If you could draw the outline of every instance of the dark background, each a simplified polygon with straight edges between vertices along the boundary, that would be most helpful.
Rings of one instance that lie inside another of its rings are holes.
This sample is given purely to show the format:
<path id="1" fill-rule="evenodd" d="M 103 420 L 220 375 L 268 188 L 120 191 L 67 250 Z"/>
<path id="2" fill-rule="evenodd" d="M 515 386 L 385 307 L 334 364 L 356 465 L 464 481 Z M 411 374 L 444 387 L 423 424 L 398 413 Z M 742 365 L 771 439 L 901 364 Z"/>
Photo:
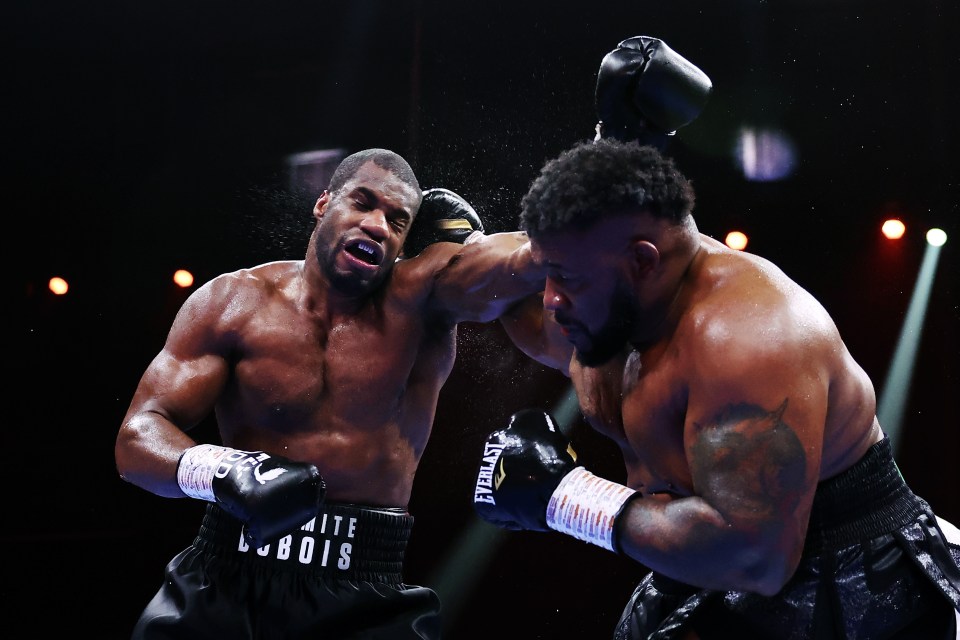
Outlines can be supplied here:
<path id="1" fill-rule="evenodd" d="M 748 250 L 773 260 L 827 306 L 854 356 L 882 389 L 924 250 L 923 232 L 935 225 L 947 230 L 910 389 L 897 458 L 906 480 L 945 518 L 960 524 L 956 467 L 960 441 L 958 414 L 957 175 L 957 59 L 955 3 L 823 0 L 697 2 L 383 1 L 264 3 L 258 8 L 218 0 L 205 2 L 123 3 L 18 2 L 6 11 L 4 42 L 13 47 L 5 79 L 6 239 L 16 270 L 8 448 L 1 600 L 38 638 L 89 632 L 95 637 L 123 639 L 161 580 L 163 564 L 194 537 L 202 504 L 161 499 L 118 480 L 112 444 L 133 390 L 187 292 L 172 285 L 171 272 L 186 265 L 201 283 L 220 273 L 274 259 L 302 257 L 312 223 L 310 207 L 318 194 L 290 191 L 284 158 L 293 153 L 328 148 L 389 147 L 410 159 L 424 187 L 449 187 L 473 202 L 491 232 L 514 228 L 520 198 L 544 160 L 593 133 L 595 76 L 601 57 L 625 37 L 658 36 L 710 75 L 715 90 L 701 118 L 681 131 L 671 150 L 698 190 L 696 215 L 701 231 L 719 238 L 735 226 L 751 234 Z M 519 407 L 554 405 L 567 390 L 566 379 L 529 361 L 506 341 L 497 325 L 462 325 L 458 362 L 441 396 L 434 433 L 421 464 L 410 509 L 418 521 L 407 557 L 408 582 L 438 586 L 447 605 L 449 637 L 607 638 L 643 567 L 562 535 L 499 532 L 478 524 L 469 502 L 481 440 Z M 787 130 L 800 156 L 794 175 L 774 183 L 748 183 L 732 158 L 736 133 L 745 122 Z M 614 480 L 623 477 L 617 451 L 576 422 L 570 426 L 587 467 Z M 907 236 L 895 245 L 880 238 L 879 223 L 894 214 L 907 223 Z M 45 287 L 54 274 L 70 280 L 70 295 L 54 298 Z M 473 536 L 454 572 L 444 571 L 465 535 Z"/>

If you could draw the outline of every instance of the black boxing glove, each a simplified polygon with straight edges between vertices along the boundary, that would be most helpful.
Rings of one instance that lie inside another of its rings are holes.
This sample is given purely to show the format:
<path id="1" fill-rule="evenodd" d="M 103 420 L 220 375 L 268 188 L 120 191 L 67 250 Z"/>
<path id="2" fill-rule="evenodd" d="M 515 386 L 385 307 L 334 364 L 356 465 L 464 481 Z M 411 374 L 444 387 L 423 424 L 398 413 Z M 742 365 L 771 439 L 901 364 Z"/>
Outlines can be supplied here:
<path id="1" fill-rule="evenodd" d="M 455 192 L 441 188 L 434 188 L 423 191 L 422 201 L 404 243 L 403 252 L 405 257 L 414 257 L 430 244 L 441 241 L 453 242 L 461 244 L 475 231 L 485 232 L 479 216 L 470 204 Z"/>
<path id="2" fill-rule="evenodd" d="M 597 114 L 600 121 L 597 126 L 596 139 L 610 137 L 625 141 L 635 140 L 663 149 L 677 130 L 693 121 L 703 109 L 712 89 L 712 82 L 704 72 L 674 51 L 662 40 L 646 36 L 636 36 L 623 41 L 603 58 L 598 72 L 595 97 Z"/>
<path id="3" fill-rule="evenodd" d="M 181 490 L 188 496 L 213 502 L 243 523 L 244 537 L 252 547 L 259 548 L 277 540 L 316 517 L 327 488 L 316 466 L 310 463 L 298 462 L 259 451 L 244 451 L 208 444 L 202 444 L 187 449 L 178 460 L 177 479 Z"/>
<path id="4" fill-rule="evenodd" d="M 475 487 L 474 508 L 481 518 L 503 529 L 542 531 L 555 530 L 607 549 L 620 552 L 615 536 L 615 522 L 627 503 L 640 494 L 625 486 L 597 477 L 576 464 L 575 452 L 550 415 L 540 410 L 526 409 L 513 414 L 507 427 L 492 433 L 486 440 Z"/>

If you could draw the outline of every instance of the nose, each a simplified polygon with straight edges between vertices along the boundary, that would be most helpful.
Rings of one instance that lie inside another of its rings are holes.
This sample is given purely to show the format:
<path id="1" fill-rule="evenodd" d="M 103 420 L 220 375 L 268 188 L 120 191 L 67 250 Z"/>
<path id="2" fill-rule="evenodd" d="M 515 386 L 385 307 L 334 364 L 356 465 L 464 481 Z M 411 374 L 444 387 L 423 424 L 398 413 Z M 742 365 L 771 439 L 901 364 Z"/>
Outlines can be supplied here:
<path id="1" fill-rule="evenodd" d="M 546 280 L 543 298 L 543 305 L 546 310 L 555 311 L 559 309 L 569 308 L 570 304 L 569 299 L 565 296 L 552 279 L 549 276 Z"/>
<path id="2" fill-rule="evenodd" d="M 379 209 L 373 209 L 362 219 L 360 225 L 361 229 L 374 239 L 378 241 L 383 241 L 389 236 L 389 225 L 385 212 Z"/>

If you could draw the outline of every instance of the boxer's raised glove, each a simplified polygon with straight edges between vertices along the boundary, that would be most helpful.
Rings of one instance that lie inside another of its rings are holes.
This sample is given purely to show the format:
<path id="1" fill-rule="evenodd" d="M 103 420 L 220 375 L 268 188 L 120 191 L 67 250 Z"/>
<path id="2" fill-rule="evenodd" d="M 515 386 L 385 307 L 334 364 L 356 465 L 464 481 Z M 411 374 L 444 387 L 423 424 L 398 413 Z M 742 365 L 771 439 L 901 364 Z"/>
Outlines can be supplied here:
<path id="1" fill-rule="evenodd" d="M 662 40 L 646 36 L 636 36 L 622 41 L 603 58 L 597 77 L 595 100 L 598 118 L 597 139 L 611 137 L 624 141 L 634 140 L 663 149 L 677 130 L 693 121 L 703 109 L 712 89 L 712 82 L 704 72 L 674 51 Z"/>
<path id="2" fill-rule="evenodd" d="M 316 516 L 325 495 L 326 485 L 315 465 L 257 451 L 244 451 L 208 444 L 202 444 L 187 449 L 180 457 L 177 470 L 178 485 L 187 496 L 213 502 L 243 523 L 244 537 L 252 547 L 259 548 L 276 540 L 304 524 Z"/>
<path id="3" fill-rule="evenodd" d="M 615 521 L 629 500 L 640 495 L 632 489 L 598 477 L 577 465 L 575 452 L 550 415 L 540 410 L 526 409 L 513 414 L 507 427 L 492 433 L 486 440 L 475 487 L 474 508 L 481 518 L 504 529 L 544 531 L 552 529 L 610 550 L 620 551 L 615 536 Z"/>
<path id="4" fill-rule="evenodd" d="M 482 221 L 472 206 L 464 199 L 453 191 L 441 188 L 432 188 L 424 191 L 421 205 L 405 240 L 403 249 L 404 257 L 414 257 L 430 244 L 441 241 L 453 242 L 462 244 L 474 231 L 484 232 Z"/>

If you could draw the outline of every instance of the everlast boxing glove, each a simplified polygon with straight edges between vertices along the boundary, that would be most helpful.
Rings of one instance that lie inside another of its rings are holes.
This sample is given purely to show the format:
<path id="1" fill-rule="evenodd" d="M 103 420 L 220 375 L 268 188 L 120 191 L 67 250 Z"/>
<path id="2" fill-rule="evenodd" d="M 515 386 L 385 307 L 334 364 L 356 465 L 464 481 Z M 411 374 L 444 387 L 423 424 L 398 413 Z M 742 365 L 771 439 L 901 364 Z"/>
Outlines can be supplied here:
<path id="1" fill-rule="evenodd" d="M 615 521 L 627 503 L 640 494 L 629 488 L 598 477 L 577 465 L 575 452 L 550 415 L 540 410 L 526 409 L 513 414 L 507 427 L 492 433 L 486 440 L 475 488 L 474 507 L 479 516 L 491 523 L 505 529 L 542 531 L 555 530 L 607 549 L 620 552 L 615 536 Z"/>
<path id="2" fill-rule="evenodd" d="M 677 130 L 693 121 L 703 109 L 712 89 L 712 82 L 704 72 L 674 51 L 660 39 L 644 36 L 636 36 L 623 41 L 603 58 L 598 72 L 595 97 L 597 114 L 600 121 L 597 126 L 597 138 L 611 137 L 624 141 L 634 140 L 663 149 Z"/>
<path id="3" fill-rule="evenodd" d="M 252 547 L 259 548 L 276 540 L 309 521 L 317 515 L 327 487 L 316 466 L 310 463 L 298 462 L 259 451 L 244 451 L 208 444 L 201 444 L 188 449 L 182 454 L 178 463 L 177 476 L 179 487 L 188 496 L 213 502 L 244 524 L 244 536 Z"/>
<path id="4" fill-rule="evenodd" d="M 459 195 L 447 189 L 436 188 L 424 190 L 422 202 L 405 241 L 403 251 L 405 257 L 414 257 L 430 244 L 440 241 L 456 242 L 461 244 L 475 231 L 484 232 L 482 221 L 471 205 Z"/>

